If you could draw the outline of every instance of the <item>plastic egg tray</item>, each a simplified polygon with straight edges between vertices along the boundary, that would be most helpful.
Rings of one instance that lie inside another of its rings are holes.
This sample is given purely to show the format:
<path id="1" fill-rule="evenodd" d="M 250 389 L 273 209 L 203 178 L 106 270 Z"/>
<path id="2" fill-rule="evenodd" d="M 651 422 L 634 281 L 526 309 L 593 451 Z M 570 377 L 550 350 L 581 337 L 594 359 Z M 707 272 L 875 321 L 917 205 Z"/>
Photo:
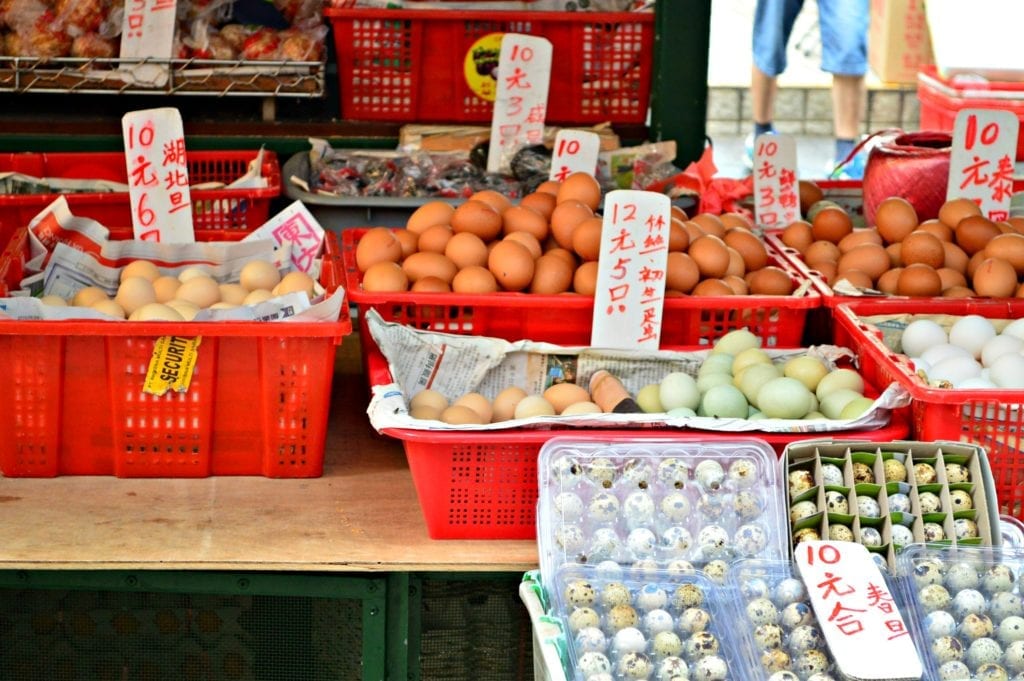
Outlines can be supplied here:
<path id="1" fill-rule="evenodd" d="M 547 441 L 539 455 L 538 543 L 542 575 L 552 575 L 564 564 L 597 564 L 608 560 L 621 565 L 652 568 L 667 567 L 684 570 L 693 565 L 707 565 L 718 574 L 724 573 L 726 563 L 740 557 L 784 558 L 787 554 L 787 531 L 776 455 L 768 444 L 753 437 L 707 443 L 668 439 L 631 440 L 627 435 L 616 441 L 561 436 Z"/>
<path id="2" fill-rule="evenodd" d="M 965 443 L 811 441 L 789 445 L 784 453 L 791 542 L 793 546 L 804 540 L 858 541 L 866 546 L 881 568 L 893 569 L 897 552 L 908 544 L 923 542 L 936 542 L 957 545 L 1000 545 L 1001 539 L 998 509 L 986 458 L 982 449 Z"/>
<path id="3" fill-rule="evenodd" d="M 578 681 L 631 681 L 635 679 L 662 679 L 687 678 L 693 681 L 720 681 L 745 677 L 729 625 L 729 614 L 713 582 L 697 571 L 681 574 L 620 567 L 614 564 L 599 566 L 566 566 L 557 573 L 553 587 L 556 614 L 561 618 L 566 632 L 571 672 Z"/>
<path id="4" fill-rule="evenodd" d="M 1024 679 L 1024 609 L 1021 576 L 1024 572 L 1024 551 L 1016 549 L 914 545 L 902 552 L 898 560 L 898 566 L 913 635 L 926 666 L 926 678 L 953 681 L 961 679 Z"/>

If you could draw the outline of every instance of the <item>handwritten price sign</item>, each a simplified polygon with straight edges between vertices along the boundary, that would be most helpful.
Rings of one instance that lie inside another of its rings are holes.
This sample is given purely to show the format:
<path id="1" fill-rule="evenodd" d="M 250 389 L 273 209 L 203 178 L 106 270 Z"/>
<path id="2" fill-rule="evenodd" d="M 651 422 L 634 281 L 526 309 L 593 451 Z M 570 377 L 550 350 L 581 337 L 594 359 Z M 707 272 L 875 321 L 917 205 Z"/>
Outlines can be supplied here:
<path id="1" fill-rule="evenodd" d="M 150 58 L 166 60 L 172 57 L 174 32 L 176 27 L 176 0 L 127 0 L 124 4 L 119 57 L 128 60 L 139 60 Z M 130 71 L 136 82 L 157 86 L 165 85 L 169 75 L 165 65 L 153 63 L 127 63 L 120 66 L 124 70 Z"/>
<path id="2" fill-rule="evenodd" d="M 546 39 L 522 34 L 506 33 L 502 38 L 497 75 L 497 89 L 493 115 L 487 168 L 488 172 L 499 172 L 508 167 L 512 157 L 521 146 L 539 144 L 543 141 L 552 57 L 552 43 Z"/>
<path id="3" fill-rule="evenodd" d="M 1014 163 L 1019 125 L 1016 115 L 1011 112 L 985 109 L 964 109 L 958 113 L 954 126 L 949 178 L 947 188 L 947 199 L 967 198 L 979 204 L 983 215 L 994 221 L 1007 220 L 1013 188 Z"/>
<path id="4" fill-rule="evenodd" d="M 587 131 L 563 129 L 557 132 L 552 157 L 549 179 L 561 182 L 572 173 L 583 172 L 593 176 L 596 171 L 600 146 L 600 141 L 598 135 Z"/>
<path id="5" fill-rule="evenodd" d="M 790 135 L 776 134 L 762 134 L 755 139 L 755 150 L 753 172 L 754 186 L 755 216 L 757 224 L 767 228 L 783 228 L 796 220 L 800 219 L 800 212 L 796 146 L 795 140 Z"/>
<path id="6" fill-rule="evenodd" d="M 668 196 L 653 192 L 633 190 L 617 190 L 608 193 L 605 198 L 591 343 L 593 347 L 631 349 L 642 348 L 657 350 L 659 346 L 664 296 L 671 215 L 671 203 Z"/>
<path id="7" fill-rule="evenodd" d="M 124 115 L 122 121 L 134 238 L 141 240 L 170 243 L 195 242 L 182 118 L 176 108 L 160 108 L 130 112 Z"/>

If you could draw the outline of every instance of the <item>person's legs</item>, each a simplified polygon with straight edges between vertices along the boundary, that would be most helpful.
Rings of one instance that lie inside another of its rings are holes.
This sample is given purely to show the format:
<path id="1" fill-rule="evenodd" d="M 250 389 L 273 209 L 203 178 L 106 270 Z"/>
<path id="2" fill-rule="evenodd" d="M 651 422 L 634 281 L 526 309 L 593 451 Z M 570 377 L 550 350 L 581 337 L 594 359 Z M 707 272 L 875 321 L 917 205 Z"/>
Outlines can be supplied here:
<path id="1" fill-rule="evenodd" d="M 755 10 L 753 36 L 753 61 L 751 81 L 752 110 L 756 135 L 772 129 L 775 96 L 777 89 L 776 77 L 786 69 L 786 48 L 796 18 L 803 4 L 803 0 L 758 0 Z"/>
<path id="2" fill-rule="evenodd" d="M 860 136 L 860 123 L 865 103 L 864 76 L 867 70 L 867 39 L 869 16 L 868 0 L 818 0 L 819 18 L 822 42 L 822 69 L 833 75 L 832 95 L 834 131 L 836 142 L 836 161 L 841 162 L 850 154 Z"/>

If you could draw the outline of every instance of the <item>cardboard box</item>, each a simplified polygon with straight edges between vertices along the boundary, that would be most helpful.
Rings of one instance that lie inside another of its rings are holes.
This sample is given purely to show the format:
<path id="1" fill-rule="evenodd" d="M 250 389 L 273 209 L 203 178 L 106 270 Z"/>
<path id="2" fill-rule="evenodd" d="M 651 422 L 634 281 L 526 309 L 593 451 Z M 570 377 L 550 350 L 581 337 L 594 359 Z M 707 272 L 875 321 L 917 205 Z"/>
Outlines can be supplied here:
<path id="1" fill-rule="evenodd" d="M 870 0 L 870 28 L 868 46 L 868 54 L 870 67 L 882 81 L 900 84 L 915 84 L 918 70 L 923 66 L 934 62 L 924 0 Z"/>

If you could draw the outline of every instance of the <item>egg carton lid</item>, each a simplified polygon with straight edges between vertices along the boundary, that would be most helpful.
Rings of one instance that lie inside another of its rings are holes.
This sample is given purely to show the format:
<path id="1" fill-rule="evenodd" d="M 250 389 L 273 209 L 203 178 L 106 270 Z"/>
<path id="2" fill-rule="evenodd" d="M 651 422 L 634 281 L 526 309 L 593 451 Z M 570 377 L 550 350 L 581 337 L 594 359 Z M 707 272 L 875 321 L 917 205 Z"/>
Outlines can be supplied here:
<path id="1" fill-rule="evenodd" d="M 624 431 L 621 437 L 574 435 L 553 437 L 542 446 L 538 456 L 538 545 L 542 580 L 554 575 L 562 565 L 581 565 L 611 562 L 622 566 L 639 565 L 649 569 L 685 568 L 685 564 L 703 565 L 718 558 L 726 562 L 738 557 L 786 558 L 788 549 L 788 530 L 783 487 L 774 450 L 762 439 L 732 435 L 713 438 L 707 433 L 669 437 L 644 437 Z M 734 505 L 740 492 L 744 501 L 757 502 L 756 514 L 741 520 Z M 702 532 L 719 541 L 707 551 L 698 544 Z M 668 499 L 676 504 L 671 518 L 663 511 Z M 746 548 L 735 543 L 742 536 L 751 540 Z M 740 535 L 740 528 L 755 525 L 748 534 Z M 717 523 L 705 521 L 718 515 Z"/>

